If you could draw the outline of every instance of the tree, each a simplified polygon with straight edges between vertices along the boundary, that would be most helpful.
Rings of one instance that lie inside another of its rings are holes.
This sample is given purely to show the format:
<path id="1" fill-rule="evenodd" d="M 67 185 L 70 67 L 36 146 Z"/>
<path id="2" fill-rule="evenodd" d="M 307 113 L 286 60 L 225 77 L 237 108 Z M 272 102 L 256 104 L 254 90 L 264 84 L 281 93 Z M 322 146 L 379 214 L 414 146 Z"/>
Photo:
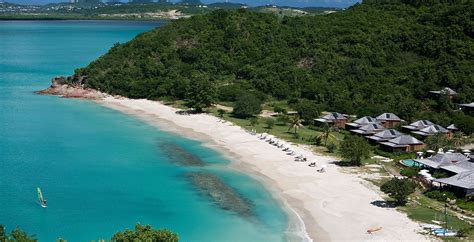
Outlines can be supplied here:
<path id="1" fill-rule="evenodd" d="M 320 136 L 323 140 L 324 138 L 324 144 L 326 147 L 328 139 L 335 139 L 335 137 L 332 133 L 333 129 L 333 127 L 326 123 L 325 123 L 323 127 L 323 132 Z"/>
<path id="2" fill-rule="evenodd" d="M 312 121 L 318 117 L 319 117 L 321 111 L 319 106 L 315 103 L 312 101 L 305 99 L 300 99 L 296 104 L 292 105 L 294 109 L 298 112 L 299 116 L 307 123 L 312 123 Z"/>
<path id="3" fill-rule="evenodd" d="M 437 134 L 430 136 L 427 138 L 426 138 L 425 142 L 429 148 L 433 150 L 437 150 L 446 146 L 449 142 L 446 135 L 441 133 L 437 133 Z"/>
<path id="4" fill-rule="evenodd" d="M 461 132 L 455 132 L 452 137 L 451 140 L 451 142 L 454 147 L 454 148 L 458 148 L 465 144 L 466 143 L 466 139 Z"/>
<path id="5" fill-rule="evenodd" d="M 416 187 L 415 183 L 408 179 L 404 179 L 392 178 L 392 179 L 388 181 L 381 186 L 381 191 L 387 194 L 392 198 L 395 199 L 395 204 L 398 205 L 406 205 L 408 196 L 414 192 Z"/>
<path id="6" fill-rule="evenodd" d="M 260 100 L 256 98 L 253 94 L 247 93 L 238 98 L 235 104 L 234 108 L 233 113 L 236 117 L 243 118 L 247 118 L 252 116 L 257 115 L 261 112 L 262 109 L 261 104 L 262 104 Z"/>
<path id="7" fill-rule="evenodd" d="M 254 126 L 258 125 L 259 121 L 260 120 L 256 117 L 251 117 L 250 119 L 249 117 L 249 122 L 250 126 L 256 127 Z"/>
<path id="8" fill-rule="evenodd" d="M 294 129 L 294 134 L 296 135 L 299 128 L 303 127 L 303 123 L 302 125 L 303 119 L 300 118 L 299 115 L 293 115 L 290 119 L 288 124 L 289 128 L 288 131 Z"/>
<path id="9" fill-rule="evenodd" d="M 347 136 L 341 143 L 340 148 L 341 154 L 343 158 L 348 160 L 351 165 L 361 166 L 362 159 L 368 158 L 370 154 L 371 147 L 370 146 L 365 140 L 364 138 L 357 136 Z"/>
<path id="10" fill-rule="evenodd" d="M 265 122 L 266 124 L 268 129 L 272 129 L 275 123 L 275 120 L 272 118 L 267 118 L 266 120 L 265 118 Z"/>
<path id="11" fill-rule="evenodd" d="M 29 235 L 18 227 L 11 232 L 9 236 L 7 233 L 3 225 L 0 225 L 0 242 L 35 242 L 39 241 L 33 237 L 35 236 L 31 236 Z"/>
<path id="12" fill-rule="evenodd" d="M 191 84 L 188 91 L 187 96 L 187 101 L 188 99 L 187 105 L 192 108 L 194 108 L 198 112 L 202 112 L 203 108 L 210 107 L 216 99 L 216 89 L 214 83 L 207 78 L 203 75 L 194 75 L 194 80 Z"/>
<path id="13" fill-rule="evenodd" d="M 113 241 L 119 242 L 138 241 L 143 241 L 164 242 L 178 242 L 179 240 L 178 235 L 168 230 L 162 229 L 155 230 L 149 225 L 144 226 L 137 224 L 134 231 L 126 229 L 124 232 L 119 232 L 115 233 L 111 239 Z"/>

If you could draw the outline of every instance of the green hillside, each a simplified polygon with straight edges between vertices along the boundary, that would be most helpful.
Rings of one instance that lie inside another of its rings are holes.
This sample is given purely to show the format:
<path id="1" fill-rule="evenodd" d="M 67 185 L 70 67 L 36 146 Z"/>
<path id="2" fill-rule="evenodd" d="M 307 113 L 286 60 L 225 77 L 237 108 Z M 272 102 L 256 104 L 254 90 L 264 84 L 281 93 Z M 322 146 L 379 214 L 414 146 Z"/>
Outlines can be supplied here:
<path id="1" fill-rule="evenodd" d="M 252 93 L 264 101 L 275 100 L 286 100 L 290 104 L 303 100 L 312 102 L 322 110 L 335 111 L 351 114 L 372 115 L 384 112 L 394 112 L 408 120 L 424 117 L 445 125 L 454 122 L 464 127 L 474 122 L 473 117 L 452 111 L 456 106 L 444 98 L 430 98 L 429 91 L 449 87 L 460 93 L 454 101 L 462 103 L 474 101 L 474 4 L 470 1 L 455 1 L 459 3 L 426 4 L 380 3 L 386 1 L 371 1 L 332 14 L 303 17 L 281 17 L 244 10 L 228 11 L 218 10 L 211 13 L 175 21 L 166 26 L 141 35 L 128 43 L 115 45 L 108 53 L 84 68 L 76 70 L 74 81 L 83 80 L 87 86 L 127 97 L 157 99 L 164 98 L 185 99 L 191 83 L 203 79 L 210 80 L 217 88 L 219 101 L 232 102 L 243 93 Z"/>

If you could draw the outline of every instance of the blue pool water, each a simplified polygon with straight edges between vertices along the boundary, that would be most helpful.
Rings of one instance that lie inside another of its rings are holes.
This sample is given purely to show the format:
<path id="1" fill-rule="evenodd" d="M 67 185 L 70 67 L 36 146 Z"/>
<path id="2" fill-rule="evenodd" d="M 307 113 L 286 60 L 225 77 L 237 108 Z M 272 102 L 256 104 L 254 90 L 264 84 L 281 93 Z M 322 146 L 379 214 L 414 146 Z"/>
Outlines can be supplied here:
<path id="1" fill-rule="evenodd" d="M 408 167 L 422 167 L 422 164 L 417 163 L 415 160 L 411 159 L 404 159 L 406 160 L 401 160 L 400 163 Z"/>
<path id="2" fill-rule="evenodd" d="M 84 100 L 35 95 L 33 91 L 48 87 L 53 76 L 71 74 L 75 68 L 85 65 L 105 52 L 116 42 L 124 42 L 138 34 L 164 24 L 159 22 L 122 22 L 58 21 L 16 22 L 0 22 L 0 223 L 10 230 L 18 226 L 32 234 L 36 234 L 40 241 L 52 241 L 60 237 L 72 241 L 86 241 L 110 238 L 115 231 L 131 228 L 137 223 L 150 224 L 156 227 L 168 228 L 178 233 L 183 241 L 283 241 L 288 219 L 280 206 L 259 183 L 247 176 L 231 170 L 226 166 L 228 162 L 219 153 L 204 147 L 198 142 L 161 131 L 129 116 L 105 108 Z M 248 200 L 253 205 L 252 216 L 244 216 L 222 209 L 198 190 L 188 178 L 187 174 L 196 171 L 210 172 L 216 175 L 241 196 Z M 177 165 L 163 148 L 162 143 L 175 147 L 204 162 L 205 166 L 193 167 Z M 36 201 L 36 186 L 41 187 L 48 202 L 48 209 L 41 208 Z"/>

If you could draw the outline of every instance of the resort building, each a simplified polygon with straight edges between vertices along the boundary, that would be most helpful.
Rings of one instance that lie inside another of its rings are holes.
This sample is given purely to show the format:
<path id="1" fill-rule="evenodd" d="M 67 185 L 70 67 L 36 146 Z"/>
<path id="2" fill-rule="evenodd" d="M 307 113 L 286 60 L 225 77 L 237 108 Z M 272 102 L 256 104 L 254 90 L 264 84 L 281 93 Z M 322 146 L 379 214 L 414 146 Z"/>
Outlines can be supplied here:
<path id="1" fill-rule="evenodd" d="M 393 129 L 387 129 L 370 136 L 366 136 L 366 138 L 373 142 L 381 142 L 388 141 L 395 138 L 399 137 L 403 134 L 398 131 Z"/>
<path id="2" fill-rule="evenodd" d="M 379 132 L 384 130 L 385 128 L 385 127 L 378 123 L 372 123 L 359 127 L 358 129 L 354 129 L 350 130 L 351 132 L 362 135 L 372 135 Z"/>
<path id="3" fill-rule="evenodd" d="M 347 118 L 343 115 L 339 113 L 335 112 L 331 112 L 331 113 L 325 115 L 320 118 L 314 120 L 315 122 L 324 123 L 328 124 L 334 127 L 340 128 L 344 128 L 346 123 L 347 123 Z"/>
<path id="4" fill-rule="evenodd" d="M 385 128 L 393 128 L 399 126 L 403 120 L 401 119 L 396 115 L 392 113 L 384 113 L 376 117 L 377 121 L 381 123 Z"/>
<path id="5" fill-rule="evenodd" d="M 365 117 L 360 118 L 352 122 L 348 123 L 347 122 L 345 126 L 347 130 L 356 129 L 362 127 L 362 126 L 374 123 L 378 123 L 377 119 L 374 118 L 369 116 L 365 116 Z"/>
<path id="6" fill-rule="evenodd" d="M 451 132 L 447 129 L 439 125 L 438 125 L 434 124 L 436 125 L 431 125 L 425 128 L 421 129 L 417 131 L 412 131 L 413 134 L 415 134 L 425 137 L 431 136 L 440 133 L 445 134 L 449 136 L 451 136 Z"/>
<path id="7" fill-rule="evenodd" d="M 446 87 L 441 90 L 437 91 L 430 91 L 431 94 L 440 95 L 446 95 L 451 99 L 455 96 L 459 94 L 452 89 L 448 87 Z"/>
<path id="8" fill-rule="evenodd" d="M 417 131 L 435 124 L 428 120 L 419 120 L 417 121 L 412 123 L 408 125 L 402 126 L 405 129 L 411 131 Z"/>
<path id="9" fill-rule="evenodd" d="M 439 183 L 443 185 L 443 184 L 453 188 L 454 191 L 461 195 L 466 196 L 474 196 L 474 170 L 470 171 L 462 172 L 458 174 L 448 178 L 436 179 L 434 181 Z"/>
<path id="10" fill-rule="evenodd" d="M 453 174 L 457 174 L 468 171 L 474 171 L 474 163 L 470 162 L 470 158 L 460 153 L 439 153 L 435 155 L 426 159 L 418 159 L 414 160 L 415 162 L 431 169 L 441 169 L 449 172 Z"/>
<path id="11" fill-rule="evenodd" d="M 402 135 L 398 137 L 384 142 L 380 142 L 382 149 L 393 152 L 404 152 L 417 151 L 422 150 L 425 146 L 425 144 L 417 139 L 409 135 Z"/>

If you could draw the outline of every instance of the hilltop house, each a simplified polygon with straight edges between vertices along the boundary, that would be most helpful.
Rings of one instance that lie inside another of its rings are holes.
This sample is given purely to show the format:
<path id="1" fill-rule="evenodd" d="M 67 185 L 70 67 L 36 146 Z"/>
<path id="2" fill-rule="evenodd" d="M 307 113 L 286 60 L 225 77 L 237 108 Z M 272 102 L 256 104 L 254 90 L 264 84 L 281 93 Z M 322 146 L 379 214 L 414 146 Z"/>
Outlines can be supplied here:
<path id="1" fill-rule="evenodd" d="M 358 128 L 359 129 L 354 129 L 350 130 L 351 132 L 362 135 L 372 135 L 385 129 L 385 127 L 378 123 L 372 123 L 365 125 Z"/>
<path id="2" fill-rule="evenodd" d="M 339 113 L 335 112 L 331 112 L 331 113 L 325 115 L 320 118 L 314 120 L 315 122 L 324 123 L 328 124 L 334 127 L 340 128 L 344 128 L 346 123 L 347 123 L 347 118 L 343 115 Z"/>
<path id="3" fill-rule="evenodd" d="M 408 125 L 402 126 L 405 129 L 409 131 L 417 131 L 425 128 L 429 126 L 433 125 L 435 124 L 428 120 L 419 120 L 417 121 L 412 123 Z"/>
<path id="4" fill-rule="evenodd" d="M 438 133 L 446 134 L 447 136 L 451 136 L 451 132 L 447 129 L 439 125 L 438 125 L 434 124 L 436 125 L 431 125 L 417 131 L 412 131 L 413 134 L 415 134 L 419 135 L 423 137 L 426 137 L 434 135 Z"/>
<path id="5" fill-rule="evenodd" d="M 388 141 L 395 138 L 399 137 L 403 134 L 398 131 L 393 129 L 387 129 L 370 136 L 366 136 L 366 138 L 373 142 L 381 142 Z"/>
<path id="6" fill-rule="evenodd" d="M 362 127 L 362 126 L 374 123 L 378 123 L 377 119 L 374 118 L 369 116 L 365 116 L 365 117 L 360 118 L 352 122 L 348 123 L 347 122 L 345 126 L 347 130 L 356 129 Z"/>
<path id="7" fill-rule="evenodd" d="M 384 113 L 376 117 L 376 120 L 382 124 L 385 128 L 392 128 L 396 127 L 400 125 L 402 121 L 398 116 L 392 113 Z"/>
<path id="8" fill-rule="evenodd" d="M 436 179 L 434 181 L 448 186 L 454 188 L 453 190 L 457 193 L 462 195 L 465 196 L 474 196 L 474 170 L 470 171 L 462 172 L 458 174 L 448 178 Z"/>
<path id="9" fill-rule="evenodd" d="M 384 142 L 380 142 L 382 149 L 393 152 L 404 152 L 417 151 L 422 150 L 425 146 L 425 144 L 417 139 L 409 135 L 402 135 L 398 137 Z"/>
<path id="10" fill-rule="evenodd" d="M 452 89 L 448 87 L 446 87 L 441 90 L 437 91 L 430 91 L 431 94 L 440 95 L 446 95 L 451 99 L 455 96 L 459 94 Z"/>

